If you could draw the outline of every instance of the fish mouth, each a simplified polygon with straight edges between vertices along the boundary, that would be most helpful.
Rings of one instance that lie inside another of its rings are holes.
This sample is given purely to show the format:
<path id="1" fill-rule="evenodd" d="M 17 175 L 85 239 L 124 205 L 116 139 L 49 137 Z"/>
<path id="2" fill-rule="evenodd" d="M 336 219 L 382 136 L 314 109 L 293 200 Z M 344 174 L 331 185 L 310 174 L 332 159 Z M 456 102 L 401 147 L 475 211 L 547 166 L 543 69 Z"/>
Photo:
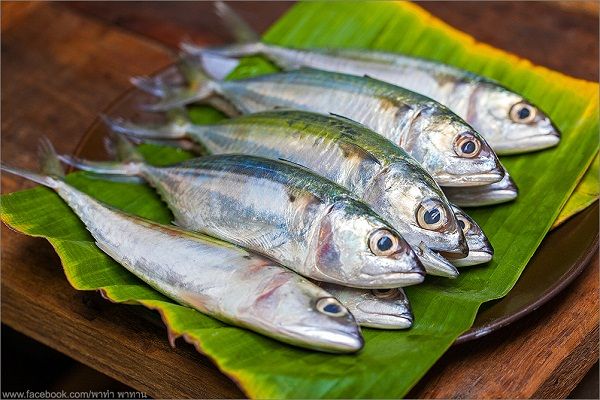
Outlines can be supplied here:
<path id="1" fill-rule="evenodd" d="M 469 253 L 469 248 L 465 239 L 459 243 L 459 245 L 453 249 L 448 249 L 434 250 L 442 256 L 447 259 L 459 259 L 467 257 Z"/>
<path id="2" fill-rule="evenodd" d="M 453 203 L 459 206 L 472 207 L 493 205 L 508 202 L 514 200 L 518 197 L 518 188 L 510 176 L 506 177 L 502 181 L 496 184 L 488 185 L 484 187 L 475 187 L 472 189 L 450 188 L 448 187 L 444 188 L 444 192 Z"/>
<path id="3" fill-rule="evenodd" d="M 360 276 L 362 284 L 352 285 L 352 287 L 367 289 L 389 289 L 409 286 L 418 284 L 423 282 L 425 277 L 425 271 L 387 273 L 372 275 L 363 272 Z"/>
<path id="4" fill-rule="evenodd" d="M 510 143 L 502 144 L 498 144 L 494 149 L 498 154 L 505 155 L 517 154 L 542 150 L 556 146 L 560 142 L 561 134 L 556 130 L 554 131 L 537 135 L 530 136 L 512 141 Z"/>
<path id="5" fill-rule="evenodd" d="M 453 278 L 458 277 L 459 273 L 454 266 L 441 257 L 439 257 L 440 259 L 428 257 L 419 257 L 428 275 L 440 276 L 449 278 Z"/>
<path id="6" fill-rule="evenodd" d="M 359 324 L 364 327 L 391 330 L 396 330 L 407 329 L 411 327 L 413 323 L 413 315 L 409 312 L 398 314 L 370 313 L 369 319 L 364 321 L 359 321 Z"/>
<path id="7" fill-rule="evenodd" d="M 311 338 L 308 342 L 308 346 L 324 351 L 334 353 L 352 353 L 361 350 L 364 345 L 364 340 L 359 328 L 354 332 L 347 332 L 340 330 L 326 330 L 314 328 L 308 328 L 302 329 L 302 336 Z"/>
<path id="8" fill-rule="evenodd" d="M 440 186 L 447 187 L 467 187 L 489 185 L 501 181 L 504 176 L 504 170 L 495 168 L 492 170 L 487 172 L 464 175 L 441 174 L 435 176 L 435 180 L 438 182 Z"/>
<path id="9" fill-rule="evenodd" d="M 483 251 L 471 251 L 468 256 L 462 259 L 453 260 L 451 261 L 454 266 L 459 267 L 471 266 L 486 263 L 492 260 L 493 256 L 493 252 Z"/>

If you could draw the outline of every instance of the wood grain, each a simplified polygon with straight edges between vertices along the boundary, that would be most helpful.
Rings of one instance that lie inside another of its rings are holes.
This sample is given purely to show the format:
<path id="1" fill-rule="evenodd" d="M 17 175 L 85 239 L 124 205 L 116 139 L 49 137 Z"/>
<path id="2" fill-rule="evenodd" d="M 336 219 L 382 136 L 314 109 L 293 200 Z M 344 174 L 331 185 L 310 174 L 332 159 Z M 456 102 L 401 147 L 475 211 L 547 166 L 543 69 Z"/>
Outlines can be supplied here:
<path id="1" fill-rule="evenodd" d="M 172 47 L 187 33 L 201 43 L 219 43 L 229 39 L 214 19 L 208 3 L 87 3 L 24 3 L 2 2 L 2 158 L 18 165 L 34 168 L 36 139 L 42 134 L 48 134 L 60 152 L 71 152 L 97 114 L 129 86 L 127 79 L 132 75 L 149 73 L 167 64 Z M 17 234 L 2 226 L 2 322 L 98 370 L 154 397 L 168 398 L 197 397 L 242 397 L 242 393 L 204 357 L 182 342 L 174 350 L 168 346 L 165 330 L 155 314 L 140 307 L 115 305 L 102 300 L 97 294 L 77 292 L 70 287 L 62 272 L 58 258 L 47 242 Z M 488 337 L 452 348 L 436 365 L 411 393 L 410 397 L 467 397 L 471 398 L 512 397 L 565 397 L 598 358 L 598 264 L 597 259 L 563 294 L 524 319 Z M 589 15 L 575 10 L 564 11 L 550 4 L 517 3 L 498 3 L 486 8 L 473 4 L 424 3 L 425 7 L 479 38 L 514 52 L 539 57 L 535 61 L 587 79 L 597 79 L 598 62 L 597 51 L 589 48 L 589 43 L 597 43 L 597 24 L 590 28 Z M 245 4 L 235 4 L 258 30 L 266 28 L 290 3 Z M 28 185 L 21 180 L 2 175 L 2 192 L 10 192 Z M 569 26 L 563 35 L 556 34 L 557 28 Z M 501 16 L 514 22 L 494 22 Z"/>
<path id="2" fill-rule="evenodd" d="M 561 294 L 532 314 L 489 336 L 451 348 L 408 396 L 416 398 L 565 398 L 589 369 L 598 361 L 598 324 L 599 320 L 598 281 L 598 258 Z"/>

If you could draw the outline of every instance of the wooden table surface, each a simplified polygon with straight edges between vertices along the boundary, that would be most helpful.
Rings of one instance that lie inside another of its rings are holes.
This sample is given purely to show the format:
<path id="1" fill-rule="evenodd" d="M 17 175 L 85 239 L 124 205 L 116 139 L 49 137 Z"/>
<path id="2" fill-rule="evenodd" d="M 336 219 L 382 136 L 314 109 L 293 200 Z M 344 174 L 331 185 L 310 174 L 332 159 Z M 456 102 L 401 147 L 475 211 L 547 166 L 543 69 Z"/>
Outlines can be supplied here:
<path id="1" fill-rule="evenodd" d="M 170 63 L 169 56 L 181 38 L 187 37 L 208 45 L 231 40 L 211 11 L 211 3 L 97 2 L 55 3 L 3 1 L 2 6 L 2 115 L 2 159 L 17 165 L 34 168 L 36 140 L 44 133 L 55 143 L 59 152 L 71 153 L 94 118 L 129 86 L 128 76 L 149 73 Z M 25 334 L 151 396 L 156 397 L 243 397 L 243 393 L 204 357 L 182 342 L 173 350 L 167 343 L 165 329 L 144 308 L 110 304 L 94 293 L 78 292 L 71 288 L 62 273 L 58 257 L 46 241 L 17 234 L 2 225 L 1 282 L 2 322 Z M 476 341 L 451 348 L 408 396 L 444 398 L 455 397 L 482 398 L 565 397 L 598 359 L 598 262 L 597 258 L 560 296 L 511 326 Z M 421 3 L 426 9 L 481 40 L 576 77 L 598 81 L 598 3 L 489 2 Z M 235 3 L 234 7 L 260 32 L 280 16 L 291 3 Z M 33 186 L 21 180 L 2 175 L 2 193 Z"/>

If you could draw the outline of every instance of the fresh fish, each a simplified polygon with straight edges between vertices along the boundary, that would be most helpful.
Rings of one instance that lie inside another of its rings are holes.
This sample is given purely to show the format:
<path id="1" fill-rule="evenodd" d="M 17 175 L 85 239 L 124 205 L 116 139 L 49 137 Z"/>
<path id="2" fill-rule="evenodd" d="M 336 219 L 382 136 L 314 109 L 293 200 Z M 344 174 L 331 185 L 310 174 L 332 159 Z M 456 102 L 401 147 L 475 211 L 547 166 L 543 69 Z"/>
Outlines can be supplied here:
<path id="1" fill-rule="evenodd" d="M 459 267 L 476 265 L 485 263 L 491 261 L 493 257 L 494 251 L 492 246 L 482 230 L 476 222 L 462 210 L 453 204 L 452 208 L 467 240 L 469 249 L 469 253 L 466 258 L 451 260 L 454 265 Z"/>
<path id="2" fill-rule="evenodd" d="M 493 205 L 511 201 L 517 198 L 518 194 L 518 187 L 507 171 L 502 180 L 492 184 L 473 187 L 467 187 L 463 188 L 455 187 L 444 187 L 443 189 L 446 195 L 451 202 L 464 207 L 473 207 Z"/>
<path id="3" fill-rule="evenodd" d="M 303 347 L 330 352 L 356 352 L 364 346 L 361 333 L 353 317 L 344 306 L 329 293 L 290 271 L 261 256 L 252 254 L 236 246 L 205 236 L 190 233 L 175 227 L 163 225 L 118 211 L 97 201 L 61 180 L 61 171 L 54 168 L 46 168 L 46 176 L 3 165 L 2 170 L 31 180 L 54 189 L 79 217 L 96 241 L 98 247 L 132 273 L 157 290 L 176 301 L 225 322 L 244 327 L 281 341 Z M 46 150 L 47 165 L 55 164 L 54 156 Z"/>
<path id="4" fill-rule="evenodd" d="M 309 278 L 355 287 L 374 288 L 400 287 L 419 283 L 423 281 L 425 271 L 407 242 L 385 221 L 348 191 L 328 180 L 292 163 L 242 155 L 223 155 L 202 157 L 169 167 L 154 167 L 133 158 L 123 163 L 105 162 L 90 162 L 62 156 L 62 160 L 85 170 L 110 175 L 139 176 L 155 188 L 173 212 L 177 225 L 219 238 L 265 255 L 277 262 Z"/>
<path id="5" fill-rule="evenodd" d="M 321 282 L 314 282 L 319 286 L 339 300 L 351 313 L 355 318 L 358 324 L 365 327 L 384 329 L 407 329 L 411 327 L 413 322 L 413 316 L 408 298 L 401 288 L 367 290 L 352 288 Z"/>
<path id="6" fill-rule="evenodd" d="M 442 186 L 479 186 L 502 180 L 503 171 L 494 152 L 482 137 L 448 109 L 435 101 L 402 88 L 370 78 L 306 69 L 234 81 L 212 81 L 201 75 L 200 69 L 188 67 L 196 74 L 190 89 L 161 89 L 166 94 L 162 101 L 145 107 L 155 111 L 172 109 L 196 101 L 208 102 L 230 115 L 251 113 L 279 108 L 292 108 L 341 115 L 363 124 L 387 138 L 413 156 L 433 177 Z"/>
<path id="7" fill-rule="evenodd" d="M 429 97 L 445 105 L 477 130 L 498 154 L 515 154 L 543 149 L 557 145 L 560 139 L 559 131 L 542 111 L 522 96 L 513 92 L 494 81 L 461 69 L 430 60 L 365 49 L 292 49 L 259 42 L 258 35 L 252 33 L 239 18 L 232 18 L 233 11 L 223 3 L 218 6 L 219 13 L 240 41 L 247 42 L 253 37 L 253 42 L 214 48 L 201 48 L 185 42 L 182 46 L 185 51 L 195 54 L 204 54 L 206 70 L 218 68 L 220 75 L 235 68 L 235 62 L 226 64 L 217 57 L 205 57 L 209 54 L 228 57 L 239 57 L 259 54 L 264 56 L 285 70 L 308 67 L 361 76 L 367 75 L 414 91 Z"/>
<path id="8" fill-rule="evenodd" d="M 190 139 L 211 154 L 226 154 L 241 153 L 273 159 L 285 159 L 303 166 L 344 187 L 369 205 L 388 222 L 413 246 L 423 242 L 432 249 L 454 258 L 465 256 L 467 251 L 465 239 L 447 200 L 438 185 L 431 177 L 415 160 L 394 144 L 364 126 L 344 118 L 294 110 L 278 110 L 246 115 L 209 125 L 194 125 L 182 116 L 164 125 L 136 125 L 127 121 L 105 118 L 112 131 L 144 138 L 181 140 Z M 455 277 L 458 273 L 449 263 L 424 264 L 428 273 Z"/>

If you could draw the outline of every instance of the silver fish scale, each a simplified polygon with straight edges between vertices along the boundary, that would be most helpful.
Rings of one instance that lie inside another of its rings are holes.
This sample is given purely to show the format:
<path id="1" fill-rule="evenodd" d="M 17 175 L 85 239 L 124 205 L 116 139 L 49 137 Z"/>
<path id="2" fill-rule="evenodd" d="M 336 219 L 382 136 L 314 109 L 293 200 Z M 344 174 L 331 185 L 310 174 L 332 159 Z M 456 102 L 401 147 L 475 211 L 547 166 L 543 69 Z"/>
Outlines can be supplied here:
<path id="1" fill-rule="evenodd" d="M 513 154 L 543 149 L 557 145 L 560 140 L 560 133 L 548 116 L 522 96 L 509 90 L 497 82 L 462 69 L 430 60 L 398 54 L 366 49 L 290 49 L 268 44 L 255 42 L 212 48 L 192 48 L 187 50 L 194 54 L 199 54 L 203 57 L 213 55 L 220 57 L 238 57 L 261 54 L 265 56 L 287 71 L 305 67 L 357 76 L 369 75 L 374 78 L 414 91 L 430 98 L 446 106 L 476 129 L 499 154 Z"/>
<path id="2" fill-rule="evenodd" d="M 196 163 L 193 168 L 159 168 L 145 167 L 144 177 L 156 188 L 172 209 L 178 224 L 210 235 L 244 243 L 248 248 L 262 249 L 264 253 L 274 254 L 287 265 L 307 266 L 311 244 L 308 240 L 314 236 L 314 232 L 318 227 L 319 216 L 325 213 L 330 204 L 315 198 L 307 192 L 292 189 L 284 183 L 262 178 L 248 177 L 236 169 L 211 170 L 212 165 L 207 163 Z M 290 201 L 290 196 L 305 197 L 309 199 L 305 204 Z"/>
<path id="3" fill-rule="evenodd" d="M 253 124 L 251 118 L 248 124 L 223 124 L 215 126 L 194 126 L 194 137 L 200 143 L 212 154 L 246 153 L 275 159 L 279 158 L 299 163 L 311 169 L 316 165 L 324 165 L 329 174 L 321 174 L 329 179 L 349 189 L 358 197 L 362 197 L 364 190 L 383 166 L 379 165 L 376 158 L 364 158 L 359 154 L 354 156 L 345 153 L 343 148 L 331 138 L 331 130 L 327 130 L 325 125 L 321 128 L 323 132 L 313 135 L 305 134 L 300 130 L 279 125 Z M 302 160 L 297 159 L 296 155 L 302 155 Z"/>
<path id="4" fill-rule="evenodd" d="M 455 251 L 462 239 L 459 228 L 446 198 L 438 185 L 409 155 L 389 141 L 360 124 L 345 118 L 295 110 L 277 110 L 248 115 L 206 126 L 193 125 L 191 137 L 214 154 L 241 153 L 270 158 L 283 158 L 302 165 L 344 187 L 366 202 L 404 236 L 412 244 L 417 245 L 423 241 L 433 248 L 446 251 Z M 444 230 L 437 231 L 423 229 L 418 223 L 416 213 L 424 200 L 438 200 L 448 217 L 450 225 Z"/>
<path id="5" fill-rule="evenodd" d="M 323 113 L 333 113 L 350 117 L 384 136 L 411 154 L 414 138 L 407 137 L 410 125 L 420 109 L 430 107 L 444 107 L 418 94 L 381 82 L 349 75 L 324 73 L 316 70 L 303 69 L 297 72 L 269 75 L 244 80 L 239 82 L 229 81 L 220 83 L 220 91 L 243 113 L 259 112 L 274 106 L 317 111 Z M 451 118 L 451 114 L 448 110 L 448 117 Z"/>
<path id="6" fill-rule="evenodd" d="M 359 331 L 352 316 L 346 312 L 343 316 L 331 317 L 315 310 L 317 299 L 327 298 L 331 295 L 297 275 L 260 256 L 251 254 L 240 248 L 206 237 L 195 235 L 125 214 L 104 206 L 86 195 L 61 182 L 57 182 L 57 191 L 81 219 L 101 249 L 135 275 L 157 290 L 182 304 L 187 305 L 224 321 L 239 325 L 292 344 L 329 351 L 356 351 L 362 344 Z M 234 289 L 239 295 L 231 296 Z"/>
<path id="7" fill-rule="evenodd" d="M 362 76 L 367 71 L 370 76 L 403 87 L 411 89 L 434 99 L 442 104 L 451 105 L 454 112 L 463 117 L 467 115 L 467 103 L 459 104 L 454 100 L 462 96 L 454 96 L 459 86 L 472 81 L 471 91 L 475 89 L 475 84 L 485 80 L 476 75 L 461 71 L 443 64 L 416 58 L 405 57 L 400 55 L 374 51 L 347 50 L 343 49 L 337 50 L 333 49 L 325 51 L 317 49 L 305 50 L 298 50 L 269 45 L 263 45 L 271 58 L 277 64 L 285 68 L 308 66 L 313 68 Z M 467 99 L 471 93 L 463 93 Z"/>

